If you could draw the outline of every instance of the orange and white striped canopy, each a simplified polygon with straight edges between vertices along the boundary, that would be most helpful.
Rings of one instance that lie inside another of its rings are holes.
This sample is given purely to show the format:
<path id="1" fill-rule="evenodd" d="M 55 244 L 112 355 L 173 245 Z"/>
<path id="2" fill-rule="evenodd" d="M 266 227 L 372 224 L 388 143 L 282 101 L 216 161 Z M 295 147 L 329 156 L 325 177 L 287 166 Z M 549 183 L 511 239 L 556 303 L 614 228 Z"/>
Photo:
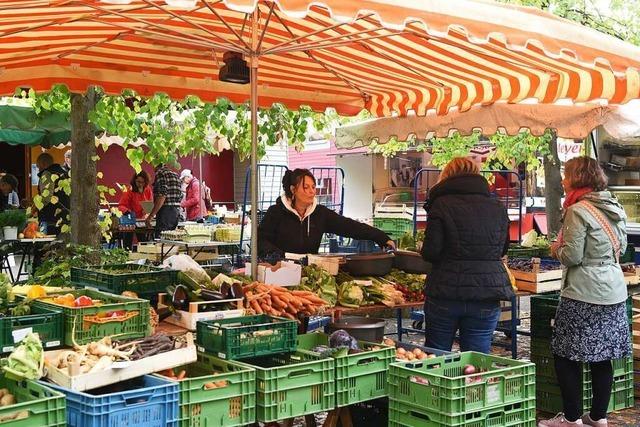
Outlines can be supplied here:
<path id="1" fill-rule="evenodd" d="M 127 87 L 147 96 L 159 91 L 179 99 L 191 94 L 208 101 L 223 96 L 240 103 L 249 99 L 249 86 L 218 81 L 218 74 L 224 52 L 236 52 L 259 59 L 259 104 L 264 107 L 280 101 L 292 108 L 305 104 L 317 109 L 334 107 L 343 114 L 353 114 L 365 108 L 377 116 L 406 115 L 409 110 L 421 116 L 432 110 L 445 115 L 452 107 L 463 112 L 474 105 L 535 99 L 542 104 L 567 99 L 576 102 L 602 100 L 616 104 L 640 97 L 640 48 L 541 11 L 479 0 L 49 0 L 1 0 L 0 5 L 0 94 L 11 94 L 20 86 L 46 92 L 55 83 L 64 83 L 73 91 L 84 91 L 88 85 L 99 85 L 108 93 L 119 93 Z"/>

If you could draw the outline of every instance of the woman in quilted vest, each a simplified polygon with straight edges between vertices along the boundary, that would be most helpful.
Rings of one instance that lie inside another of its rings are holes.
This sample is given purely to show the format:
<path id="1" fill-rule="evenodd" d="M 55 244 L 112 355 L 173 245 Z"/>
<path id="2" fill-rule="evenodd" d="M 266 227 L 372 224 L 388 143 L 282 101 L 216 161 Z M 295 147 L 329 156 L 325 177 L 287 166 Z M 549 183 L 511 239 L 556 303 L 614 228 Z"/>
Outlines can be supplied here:
<path id="1" fill-rule="evenodd" d="M 513 296 L 510 281 L 502 260 L 507 251 L 509 240 L 509 221 L 506 209 L 502 203 L 490 195 L 488 181 L 480 174 L 478 165 L 470 159 L 459 157 L 447 164 L 440 175 L 439 181 L 430 191 L 425 207 L 427 214 L 426 232 L 422 250 L 422 257 L 433 264 L 432 273 L 427 275 L 425 287 L 425 306 L 426 346 L 450 351 L 457 331 L 460 331 L 460 350 L 490 353 L 492 337 L 501 313 L 500 300 L 510 300 Z"/>
<path id="2" fill-rule="evenodd" d="M 551 345 L 558 382 L 561 390 L 564 412 L 549 420 L 541 421 L 538 427 L 562 427 L 580 425 L 607 427 L 606 415 L 613 381 L 612 360 L 631 356 L 630 332 L 626 310 L 627 290 L 619 260 L 621 249 L 626 248 L 627 241 L 625 228 L 626 216 L 622 207 L 607 189 L 607 178 L 596 160 L 588 157 L 580 157 L 569 160 L 565 165 L 565 176 L 562 183 L 566 194 L 562 229 L 557 240 L 552 246 L 552 255 L 562 263 L 564 268 L 560 300 L 555 319 Z M 582 366 L 585 362 L 590 364 L 593 393 L 590 412 L 582 414 Z"/>

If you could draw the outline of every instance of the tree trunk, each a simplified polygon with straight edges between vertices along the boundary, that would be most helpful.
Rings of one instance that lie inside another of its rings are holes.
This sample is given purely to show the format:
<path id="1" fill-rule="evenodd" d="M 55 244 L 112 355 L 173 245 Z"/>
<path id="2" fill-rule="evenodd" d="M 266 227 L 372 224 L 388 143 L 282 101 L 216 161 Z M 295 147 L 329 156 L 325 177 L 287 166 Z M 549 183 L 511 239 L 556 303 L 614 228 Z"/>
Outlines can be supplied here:
<path id="1" fill-rule="evenodd" d="M 98 247 L 100 240 L 100 229 L 98 223 L 99 206 L 97 184 L 97 173 L 95 137 L 93 127 L 89 122 L 88 114 L 95 107 L 98 96 L 94 87 L 89 87 L 86 94 L 71 94 L 71 125 L 72 129 L 71 136 L 72 155 L 71 168 L 71 243 Z"/>
<path id="2" fill-rule="evenodd" d="M 560 169 L 561 163 L 558 156 L 557 137 L 554 131 L 552 140 L 550 142 L 550 155 L 544 157 L 545 189 L 545 200 L 548 230 L 548 236 L 556 236 L 561 228 L 561 217 L 562 215 L 561 200 L 563 193 L 562 182 L 562 178 Z"/>

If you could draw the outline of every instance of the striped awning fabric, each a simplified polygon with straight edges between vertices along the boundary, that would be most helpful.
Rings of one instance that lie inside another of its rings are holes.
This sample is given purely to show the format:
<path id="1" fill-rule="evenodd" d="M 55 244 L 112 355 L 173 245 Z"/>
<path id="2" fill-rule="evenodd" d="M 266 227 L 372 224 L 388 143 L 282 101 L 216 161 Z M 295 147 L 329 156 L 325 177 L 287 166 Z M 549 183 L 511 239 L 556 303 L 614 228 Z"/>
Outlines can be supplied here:
<path id="1" fill-rule="evenodd" d="M 48 90 L 53 84 L 64 83 L 73 91 L 84 91 L 88 85 L 100 85 L 107 93 L 118 93 L 127 88 L 146 96 L 159 91 L 179 99 L 192 94 L 209 101 L 223 96 L 239 103 L 249 99 L 249 86 L 222 82 L 217 79 L 224 52 L 237 52 L 257 59 L 259 102 L 262 107 L 279 101 L 293 108 L 307 104 L 318 110 L 333 106 L 344 115 L 367 109 L 377 116 L 406 115 L 410 110 L 421 116 L 432 110 L 445 115 L 451 108 L 464 111 L 475 105 L 485 105 L 500 101 L 515 103 L 532 98 L 543 104 L 565 99 L 578 103 L 602 100 L 616 105 L 640 97 L 640 48 L 534 9 L 505 5 L 482 0 L 56 0 L 4 0 L 0 2 L 0 94 L 11 94 L 19 87 L 32 87 L 38 91 Z"/>

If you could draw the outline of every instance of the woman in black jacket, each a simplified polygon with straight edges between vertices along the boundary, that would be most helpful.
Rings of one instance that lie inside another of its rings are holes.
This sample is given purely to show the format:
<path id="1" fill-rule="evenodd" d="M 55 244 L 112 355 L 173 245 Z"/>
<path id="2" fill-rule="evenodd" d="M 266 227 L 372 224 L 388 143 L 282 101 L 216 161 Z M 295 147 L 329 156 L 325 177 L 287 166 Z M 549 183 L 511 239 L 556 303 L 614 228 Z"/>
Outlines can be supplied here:
<path id="1" fill-rule="evenodd" d="M 268 210 L 261 222 L 258 229 L 258 250 L 260 258 L 282 258 L 285 252 L 298 254 L 317 253 L 324 233 L 329 233 L 361 240 L 371 240 L 383 247 L 388 246 L 394 248 L 395 244 L 385 233 L 375 228 L 340 215 L 324 206 L 318 204 L 316 198 L 315 178 L 308 169 L 296 169 L 292 171 L 287 171 L 282 179 L 284 194 Z"/>
<path id="2" fill-rule="evenodd" d="M 433 270 L 426 280 L 425 297 L 426 346 L 450 351 L 456 331 L 460 330 L 460 350 L 490 353 L 491 339 L 500 315 L 500 300 L 510 300 L 513 293 L 507 273 L 502 261 L 508 246 L 508 217 L 505 207 L 497 200 L 490 197 L 488 182 L 479 172 L 478 166 L 467 158 L 455 158 L 443 169 L 438 183 L 431 189 L 425 208 L 428 213 L 425 238 L 422 249 L 423 258 L 433 264 Z"/>

